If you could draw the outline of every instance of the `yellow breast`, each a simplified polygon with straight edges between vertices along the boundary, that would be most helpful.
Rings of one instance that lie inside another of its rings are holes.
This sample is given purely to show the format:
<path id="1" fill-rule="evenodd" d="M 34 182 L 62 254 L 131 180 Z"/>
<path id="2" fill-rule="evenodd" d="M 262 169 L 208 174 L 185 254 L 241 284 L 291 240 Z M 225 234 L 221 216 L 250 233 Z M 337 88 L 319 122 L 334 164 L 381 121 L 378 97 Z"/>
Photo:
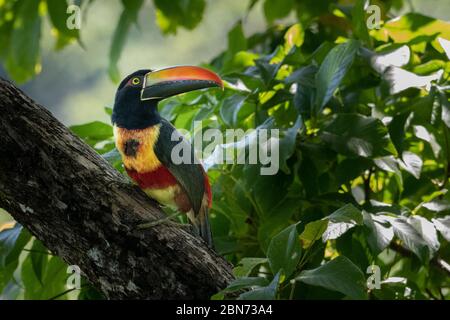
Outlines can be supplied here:
<path id="1" fill-rule="evenodd" d="M 177 209 L 177 203 L 176 205 L 175 198 L 177 193 L 181 191 L 179 185 L 175 185 L 169 187 L 158 189 L 144 189 L 144 192 L 153 199 L 154 199 L 159 203 L 163 205 L 167 206 L 173 209 Z"/>
<path id="2" fill-rule="evenodd" d="M 153 148 L 159 137 L 160 124 L 143 129 L 135 129 L 131 130 L 114 126 L 114 134 L 116 147 L 121 155 L 124 164 L 127 169 L 134 170 L 138 172 L 147 172 L 152 171 L 159 167 L 161 164 L 156 155 Z M 127 150 L 127 144 L 130 145 L 130 141 L 133 142 L 133 146 L 137 149 L 131 154 Z"/>

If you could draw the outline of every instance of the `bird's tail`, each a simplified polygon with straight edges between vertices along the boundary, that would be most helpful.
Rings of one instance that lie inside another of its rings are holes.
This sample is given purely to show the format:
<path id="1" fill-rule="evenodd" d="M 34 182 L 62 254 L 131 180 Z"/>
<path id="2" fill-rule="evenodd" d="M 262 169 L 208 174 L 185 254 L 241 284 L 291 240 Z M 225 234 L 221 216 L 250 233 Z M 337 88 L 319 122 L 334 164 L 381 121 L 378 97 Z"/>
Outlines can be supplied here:
<path id="1" fill-rule="evenodd" d="M 210 226 L 208 212 L 209 214 L 209 209 L 207 205 L 202 205 L 199 212 L 195 214 L 188 214 L 190 222 L 194 227 L 197 234 L 206 242 L 209 247 L 214 249 L 211 230 Z"/>
<path id="2" fill-rule="evenodd" d="M 199 223 L 199 233 L 200 235 L 208 245 L 210 248 L 214 248 L 212 237 L 208 213 L 209 213 L 209 209 L 208 206 L 202 206 L 199 213 L 198 217 Z"/>

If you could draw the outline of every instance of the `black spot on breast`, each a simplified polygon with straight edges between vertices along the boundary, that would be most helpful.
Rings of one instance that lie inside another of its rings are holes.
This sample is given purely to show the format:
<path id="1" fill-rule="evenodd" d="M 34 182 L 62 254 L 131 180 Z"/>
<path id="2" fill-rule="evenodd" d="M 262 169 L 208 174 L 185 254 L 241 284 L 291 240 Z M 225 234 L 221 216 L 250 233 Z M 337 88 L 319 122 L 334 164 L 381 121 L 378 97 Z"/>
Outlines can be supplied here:
<path id="1" fill-rule="evenodd" d="M 135 157 L 136 157 L 137 152 L 139 145 L 139 141 L 135 139 L 128 139 L 124 144 L 124 152 L 126 156 Z"/>

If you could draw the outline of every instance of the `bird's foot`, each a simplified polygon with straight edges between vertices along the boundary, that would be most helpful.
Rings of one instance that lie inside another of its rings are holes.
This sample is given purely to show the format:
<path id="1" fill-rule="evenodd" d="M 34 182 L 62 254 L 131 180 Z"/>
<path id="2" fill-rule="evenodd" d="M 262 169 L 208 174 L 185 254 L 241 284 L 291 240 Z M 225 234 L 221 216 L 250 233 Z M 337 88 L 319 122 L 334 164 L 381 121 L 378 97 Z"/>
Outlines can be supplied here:
<path id="1" fill-rule="evenodd" d="M 145 223 L 137 225 L 137 229 L 143 230 L 141 229 L 147 229 L 163 224 L 165 224 L 178 227 L 190 227 L 190 225 L 186 224 L 179 223 L 172 220 L 172 218 L 178 217 L 179 213 L 174 213 L 164 218 Z"/>

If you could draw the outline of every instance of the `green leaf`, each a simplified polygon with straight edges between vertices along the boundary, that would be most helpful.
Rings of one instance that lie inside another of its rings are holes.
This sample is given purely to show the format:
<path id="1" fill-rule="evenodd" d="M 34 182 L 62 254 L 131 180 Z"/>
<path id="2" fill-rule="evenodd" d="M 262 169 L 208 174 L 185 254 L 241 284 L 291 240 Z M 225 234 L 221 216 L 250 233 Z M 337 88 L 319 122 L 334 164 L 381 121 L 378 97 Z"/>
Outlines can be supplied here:
<path id="1" fill-rule="evenodd" d="M 286 278 L 287 278 L 294 272 L 301 257 L 301 248 L 297 230 L 297 224 L 293 224 L 276 235 L 271 241 L 268 248 L 267 255 L 272 272 L 275 274 L 282 270 L 284 271 Z"/>
<path id="2" fill-rule="evenodd" d="M 294 2 L 293 0 L 265 0 L 264 5 L 264 13 L 267 20 L 267 21 L 272 22 L 277 19 L 283 18 L 287 16 L 290 12 L 293 6 Z"/>
<path id="3" fill-rule="evenodd" d="M 236 94 L 225 99 L 222 104 L 220 109 L 220 113 L 221 117 L 224 121 L 229 127 L 233 127 L 237 124 L 238 114 L 244 103 L 247 98 L 247 96 L 238 95 Z"/>
<path id="4" fill-rule="evenodd" d="M 356 224 L 361 225 L 363 221 L 363 217 L 362 216 L 361 211 L 351 204 L 348 204 L 337 210 L 330 215 L 328 217 L 329 220 L 336 223 L 341 222 L 350 222 Z"/>
<path id="5" fill-rule="evenodd" d="M 409 110 L 394 116 L 392 120 L 388 126 L 389 134 L 394 145 L 398 153 L 401 153 L 404 149 L 404 144 L 406 128 L 406 124 L 409 117 L 411 113 Z"/>
<path id="6" fill-rule="evenodd" d="M 374 296 L 381 300 L 395 300 L 410 299 L 412 298 L 407 296 L 412 292 L 406 285 L 408 281 L 406 278 L 400 277 L 391 277 L 381 281 L 381 290 L 372 290 Z"/>
<path id="7" fill-rule="evenodd" d="M 355 179 L 363 174 L 371 165 L 371 161 L 365 158 L 357 157 L 359 158 L 346 158 L 341 161 L 338 165 L 336 172 L 337 183 L 340 185 L 347 183 L 350 181 Z"/>
<path id="8" fill-rule="evenodd" d="M 340 84 L 345 75 L 349 69 L 360 46 L 359 42 L 355 40 L 348 40 L 347 42 L 339 45 L 332 49 L 328 54 L 317 72 L 315 81 L 317 90 L 316 102 L 317 114 L 326 105 Z"/>
<path id="9" fill-rule="evenodd" d="M 58 256 L 51 257 L 47 263 L 46 271 L 42 279 L 42 284 L 38 279 L 34 271 L 31 257 L 29 254 L 23 263 L 21 277 L 25 291 L 24 293 L 25 299 L 42 300 L 52 299 L 57 297 L 59 299 L 66 299 L 67 295 L 59 296 L 67 290 L 66 283 L 68 277 L 67 266 Z"/>
<path id="10" fill-rule="evenodd" d="M 264 84 L 264 88 L 259 88 L 259 92 L 264 89 L 268 91 L 272 90 L 271 86 L 282 64 L 282 61 L 284 57 L 284 50 L 282 46 L 278 46 L 271 54 L 263 56 L 260 58 L 254 61 L 258 75 L 263 80 Z"/>
<path id="11" fill-rule="evenodd" d="M 82 287 L 80 291 L 78 296 L 78 300 L 106 300 L 106 298 L 97 290 L 87 283 L 83 284 L 82 282 Z"/>
<path id="12" fill-rule="evenodd" d="M 14 22 L 10 40 L 10 47 L 8 56 L 6 60 L 5 67 L 10 76 L 20 83 L 25 82 L 40 72 L 40 52 L 41 18 L 39 12 L 39 7 L 40 1 L 30 0 L 21 0 Z"/>
<path id="13" fill-rule="evenodd" d="M 302 25 L 299 23 L 295 23 L 297 24 L 292 25 L 286 32 L 284 36 L 285 43 L 284 44 L 285 53 L 287 53 L 294 47 L 301 47 L 304 42 L 305 32 Z"/>
<path id="14" fill-rule="evenodd" d="M 375 38 L 378 40 L 385 40 L 387 36 L 393 39 L 395 43 L 406 43 L 420 36 L 434 36 L 438 35 L 443 38 L 450 39 L 450 23 L 436 19 L 431 18 L 417 13 L 409 13 L 403 16 L 398 17 L 385 23 L 382 28 L 374 32 Z M 437 39 L 432 42 L 433 47 L 440 52 L 444 52 Z"/>
<path id="15" fill-rule="evenodd" d="M 265 278 L 259 277 L 241 277 L 243 278 L 238 278 L 232 281 L 223 291 L 228 292 L 237 291 L 245 288 L 254 287 L 264 287 L 268 285 L 269 285 L 269 281 Z"/>
<path id="16" fill-rule="evenodd" d="M 143 0 L 121 0 L 124 7 L 122 12 L 118 23 L 114 33 L 112 42 L 109 53 L 109 67 L 108 71 L 111 79 L 116 83 L 120 81 L 120 73 L 117 65 L 124 47 L 129 30 L 132 24 L 137 22 L 138 13 L 143 4 Z"/>
<path id="17" fill-rule="evenodd" d="M 265 85 L 266 89 L 269 89 L 278 72 L 280 68 L 281 64 L 277 63 L 273 63 L 268 59 L 261 58 L 254 61 L 257 68 Z"/>
<path id="18" fill-rule="evenodd" d="M 398 162 L 397 159 L 392 156 L 384 156 L 386 157 L 382 157 L 374 159 L 374 162 L 377 167 L 387 172 L 391 172 L 394 173 L 396 182 L 397 182 L 399 189 L 399 190 L 403 190 L 403 177 L 401 172 L 398 166 Z"/>
<path id="19" fill-rule="evenodd" d="M 159 27 L 164 34 L 176 34 L 178 27 L 182 27 L 192 31 L 201 21 L 206 5 L 205 0 L 172 0 L 168 1 L 164 0 L 153 0 L 154 4 L 157 9 L 156 14 L 156 21 Z"/>
<path id="20" fill-rule="evenodd" d="M 35 274 L 38 281 L 42 284 L 43 282 L 43 275 L 45 274 L 45 270 L 47 265 L 49 254 L 47 248 L 38 239 L 34 239 L 33 244 L 31 248 L 31 252 L 29 254 L 31 261 L 32 268 Z"/>
<path id="21" fill-rule="evenodd" d="M 394 232 L 392 226 L 385 220 L 381 217 L 371 214 L 367 212 L 363 212 L 364 224 L 367 228 L 368 234 L 367 240 L 370 247 L 376 256 L 389 245 L 392 240 L 394 236 Z"/>
<path id="22" fill-rule="evenodd" d="M 430 260 L 432 253 L 427 242 L 423 239 L 419 232 L 403 218 L 395 218 L 388 216 L 383 216 L 392 226 L 394 230 L 395 235 L 402 241 L 402 245 L 414 253 L 422 262 L 426 262 Z"/>
<path id="23" fill-rule="evenodd" d="M 433 223 L 421 216 L 416 215 L 408 218 L 407 221 L 421 236 L 428 244 L 429 249 L 433 254 L 439 250 L 440 245 L 436 229 Z"/>
<path id="24" fill-rule="evenodd" d="M 413 74 L 414 73 L 420 75 L 428 75 L 441 69 L 445 69 L 446 65 L 445 61 L 439 60 L 431 60 L 416 66 L 412 69 Z"/>
<path id="25" fill-rule="evenodd" d="M 318 220 L 309 223 L 306 225 L 304 230 L 299 236 L 302 241 L 303 239 L 303 246 L 305 249 L 310 247 L 313 243 L 321 238 L 323 234 L 327 229 L 328 224 L 328 220 Z"/>
<path id="26" fill-rule="evenodd" d="M 440 37 L 438 39 L 439 43 L 443 49 L 446 54 L 447 57 L 450 61 L 450 41 L 447 39 Z"/>
<path id="27" fill-rule="evenodd" d="M 84 140 L 91 145 L 93 145 L 101 141 L 109 139 L 113 137 L 113 131 L 112 126 L 99 121 L 96 121 L 81 125 L 74 125 L 69 128 L 78 136 Z"/>
<path id="28" fill-rule="evenodd" d="M 2 290 L 12 278 L 13 274 L 17 267 L 19 263 L 19 257 L 23 249 L 30 240 L 31 236 L 27 230 L 22 228 L 22 225 L 16 224 L 13 228 L 4 230 L 0 232 L 0 293 Z"/>
<path id="29" fill-rule="evenodd" d="M 109 116 L 112 116 L 113 110 L 111 107 L 104 107 L 104 109 L 105 113 Z"/>
<path id="30" fill-rule="evenodd" d="M 297 142 L 297 138 L 299 131 L 303 124 L 301 117 L 298 117 L 296 121 L 292 127 L 288 129 L 282 131 L 282 136 L 279 142 L 279 159 L 280 163 L 279 164 L 282 171 L 287 174 L 292 173 L 287 163 L 288 159 L 292 156 L 296 149 Z"/>
<path id="31" fill-rule="evenodd" d="M 363 217 L 361 211 L 355 207 L 351 204 L 347 204 L 334 212 L 332 214 L 325 218 L 328 222 L 327 230 L 323 233 L 322 238 L 324 242 L 330 240 L 338 238 L 350 229 L 357 225 L 361 225 L 363 222 Z"/>
<path id="32" fill-rule="evenodd" d="M 432 150 L 435 157 L 438 158 L 440 153 L 441 153 L 442 148 L 440 144 L 438 142 L 435 135 L 422 125 L 417 125 L 413 127 L 414 131 L 414 135 L 418 138 L 427 142 L 430 146 Z M 421 120 L 420 122 L 425 124 L 426 122 L 425 123 Z"/>
<path id="33" fill-rule="evenodd" d="M 297 210 L 298 210 L 299 204 L 295 199 L 288 199 L 281 194 L 280 197 L 273 196 L 270 191 L 266 193 L 262 194 L 258 190 L 258 198 L 262 198 L 264 197 L 269 201 L 263 201 L 265 202 L 261 207 L 262 211 L 265 215 L 258 229 L 258 238 L 261 249 L 266 252 L 273 237 L 274 237 L 286 227 L 286 223 Z M 276 182 L 271 183 L 267 181 L 266 187 L 272 185 L 276 185 Z M 261 184 L 259 187 L 264 188 Z"/>
<path id="34" fill-rule="evenodd" d="M 280 279 L 281 273 L 282 272 L 278 272 L 274 277 L 270 284 L 268 286 L 260 288 L 255 289 L 251 291 L 247 292 L 244 293 L 239 296 L 238 300 L 274 300 L 276 296 Z"/>
<path id="35" fill-rule="evenodd" d="M 371 46 L 371 39 L 367 27 L 367 21 L 366 12 L 365 8 L 366 0 L 356 0 L 352 12 L 352 22 L 353 32 L 357 39 L 363 40 L 366 45 Z"/>
<path id="36" fill-rule="evenodd" d="M 57 40 L 55 47 L 57 50 L 61 49 L 68 44 L 78 39 L 79 39 L 79 29 L 69 29 L 67 26 L 67 17 L 68 19 L 67 11 L 68 5 L 67 0 L 46 0 L 47 4 L 47 7 L 50 19 L 53 26 L 56 30 L 56 34 Z"/>
<path id="37" fill-rule="evenodd" d="M 430 200 L 419 205 L 433 212 L 439 212 L 437 213 L 445 212 L 449 210 L 450 210 L 450 203 L 448 200 L 444 199 L 435 199 L 433 198 L 441 196 L 445 194 L 447 190 L 443 189 L 446 191 L 439 191 L 429 196 L 432 198 L 427 200 Z"/>
<path id="38" fill-rule="evenodd" d="M 233 269 L 233 274 L 237 277 L 248 277 L 256 267 L 267 262 L 268 262 L 267 258 L 256 258 L 246 257 L 242 259 L 241 259 L 237 266 Z"/>
<path id="39" fill-rule="evenodd" d="M 421 158 L 417 155 L 409 151 L 404 151 L 402 154 L 402 160 L 400 163 L 405 170 L 411 174 L 417 179 L 420 179 L 420 176 L 422 169 L 423 162 Z"/>
<path id="40" fill-rule="evenodd" d="M 450 241 L 450 216 L 446 216 L 442 218 L 431 219 L 436 228 L 449 243 Z"/>
<path id="41" fill-rule="evenodd" d="M 7 260 L 9 256 L 13 251 L 16 245 L 16 243 L 21 233 L 22 228 L 19 224 L 15 224 L 13 228 L 6 229 L 0 232 L 0 267 L 5 267 L 8 261 Z"/>
<path id="42" fill-rule="evenodd" d="M 366 270 L 370 263 L 368 259 L 372 258 L 371 253 L 368 249 L 365 241 L 365 237 L 363 233 L 358 230 L 352 230 L 352 232 L 347 232 L 347 233 L 335 240 L 335 247 L 340 256 L 344 256 L 357 266 L 360 270 Z"/>
<path id="43" fill-rule="evenodd" d="M 106 160 L 114 167 L 120 171 L 122 162 L 122 158 L 118 150 L 114 147 L 112 150 L 106 153 L 102 154 L 102 157 Z"/>
<path id="44" fill-rule="evenodd" d="M 340 292 L 353 299 L 367 299 L 366 286 L 365 288 L 366 282 L 364 275 L 360 269 L 344 256 L 340 256 L 315 269 L 302 271 L 296 280 L 315 286 L 320 286 L 327 289 Z"/>
<path id="45" fill-rule="evenodd" d="M 445 94 L 441 92 L 438 98 L 442 108 L 442 116 L 441 114 L 442 120 L 447 127 L 450 128 L 450 103 L 448 99 Z"/>
<path id="46" fill-rule="evenodd" d="M 233 55 L 239 52 L 240 51 L 245 51 L 247 48 L 247 40 L 244 34 L 242 27 L 242 22 L 240 21 L 229 31 L 228 36 L 228 46 L 227 53 Z"/>
<path id="47" fill-rule="evenodd" d="M 397 153 L 389 137 L 387 129 L 379 119 L 364 116 L 357 114 L 335 114 L 330 121 L 325 127 L 320 137 L 334 150 L 345 155 L 372 158 L 391 154 L 396 155 Z"/>

